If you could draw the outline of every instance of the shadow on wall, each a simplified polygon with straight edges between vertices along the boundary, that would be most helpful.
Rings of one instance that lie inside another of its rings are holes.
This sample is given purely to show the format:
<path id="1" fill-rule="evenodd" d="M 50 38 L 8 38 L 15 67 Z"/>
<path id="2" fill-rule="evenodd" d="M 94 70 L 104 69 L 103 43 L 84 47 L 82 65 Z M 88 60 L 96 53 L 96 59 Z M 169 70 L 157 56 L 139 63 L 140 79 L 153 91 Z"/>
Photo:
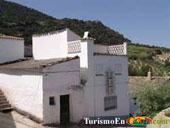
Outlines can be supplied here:
<path id="1" fill-rule="evenodd" d="M 86 85 L 88 79 L 87 72 L 87 68 L 80 68 L 80 78 L 81 82 L 80 80 L 81 83 L 80 84 L 84 86 Z"/>
<path id="2" fill-rule="evenodd" d="M 28 45 L 30 46 L 25 46 L 24 49 L 24 56 L 27 57 L 33 57 L 32 46 L 33 45 Z"/>
<path id="3" fill-rule="evenodd" d="M 13 117 L 11 112 L 0 112 L 0 128 L 17 128 Z"/>

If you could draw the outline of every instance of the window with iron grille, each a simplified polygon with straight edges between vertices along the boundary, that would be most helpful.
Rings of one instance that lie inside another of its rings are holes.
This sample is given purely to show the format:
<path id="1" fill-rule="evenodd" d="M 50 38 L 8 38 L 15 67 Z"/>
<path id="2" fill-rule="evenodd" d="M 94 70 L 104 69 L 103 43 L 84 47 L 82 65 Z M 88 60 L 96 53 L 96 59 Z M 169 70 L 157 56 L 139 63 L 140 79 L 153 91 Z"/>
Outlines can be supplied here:
<path id="1" fill-rule="evenodd" d="M 105 106 L 104 107 L 105 111 L 112 110 L 117 108 L 117 96 L 108 96 L 104 98 L 104 104 Z"/>
<path id="2" fill-rule="evenodd" d="M 53 96 L 51 97 L 49 97 L 49 105 L 55 105 L 55 97 Z"/>
<path id="3" fill-rule="evenodd" d="M 109 95 L 110 95 L 114 94 L 115 90 L 115 72 L 111 71 L 107 71 L 106 74 L 106 90 Z"/>

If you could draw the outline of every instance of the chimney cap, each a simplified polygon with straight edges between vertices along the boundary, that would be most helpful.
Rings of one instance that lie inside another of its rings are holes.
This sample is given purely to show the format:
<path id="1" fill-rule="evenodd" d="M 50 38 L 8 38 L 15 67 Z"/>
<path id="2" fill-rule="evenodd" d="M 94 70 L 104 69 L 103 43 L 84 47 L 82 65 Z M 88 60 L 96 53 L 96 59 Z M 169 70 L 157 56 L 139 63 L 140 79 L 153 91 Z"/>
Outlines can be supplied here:
<path id="1" fill-rule="evenodd" d="M 89 36 L 89 31 L 85 31 L 87 32 L 84 32 L 84 34 L 83 38 L 88 38 Z"/>

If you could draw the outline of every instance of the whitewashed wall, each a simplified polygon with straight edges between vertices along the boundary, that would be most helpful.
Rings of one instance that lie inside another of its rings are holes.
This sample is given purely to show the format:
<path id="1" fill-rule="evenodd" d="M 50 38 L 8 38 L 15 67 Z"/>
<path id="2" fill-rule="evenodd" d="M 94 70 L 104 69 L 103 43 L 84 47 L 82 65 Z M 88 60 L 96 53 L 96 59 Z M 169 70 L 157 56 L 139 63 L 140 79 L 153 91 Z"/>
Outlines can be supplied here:
<path id="1" fill-rule="evenodd" d="M 94 91 L 96 107 L 95 111 L 96 115 L 97 116 L 106 116 L 125 115 L 129 115 L 130 109 L 128 91 L 128 57 L 126 56 L 114 56 L 100 55 L 96 55 L 94 61 L 95 59 L 95 72 L 100 72 L 104 75 L 99 76 L 95 76 L 95 93 Z M 104 97 L 108 95 L 106 91 L 106 77 L 105 75 L 106 71 L 110 70 L 112 71 L 116 71 L 117 69 L 116 65 L 118 65 L 121 64 L 121 67 L 122 75 L 116 75 L 116 81 L 115 94 L 117 97 L 117 109 L 114 109 L 109 111 L 105 111 L 104 108 Z M 98 65 L 101 68 L 97 68 Z"/>
<path id="2" fill-rule="evenodd" d="M 67 42 L 79 40 L 81 37 L 80 36 L 76 34 L 72 31 L 69 29 L 67 29 Z"/>
<path id="3" fill-rule="evenodd" d="M 55 34 L 39 36 L 33 36 L 33 55 L 34 59 L 38 60 L 43 59 L 60 58 L 67 57 L 68 48 L 67 43 L 69 41 L 77 40 L 81 38 L 73 32 L 68 29 L 64 30 L 66 31 L 55 33 Z"/>
<path id="4" fill-rule="evenodd" d="M 97 53 L 108 54 L 108 46 L 95 44 L 94 47 L 94 53 Z"/>
<path id="5" fill-rule="evenodd" d="M 20 59 L 23 59 L 24 57 L 24 40 L 20 40 L 6 39 L 1 39 L 0 37 L 0 63 L 3 63 L 12 61 Z"/>
<path id="6" fill-rule="evenodd" d="M 84 111 L 86 111 L 86 116 L 94 117 L 95 115 L 95 108 L 94 101 L 95 103 L 94 90 L 94 54 L 94 41 L 92 40 L 88 40 L 89 39 L 85 40 L 81 40 L 81 52 L 79 53 L 68 54 L 69 56 L 73 56 L 78 55 L 80 58 L 81 77 L 84 81 L 87 81 L 84 88 L 84 97 L 85 107 Z"/>
<path id="7" fill-rule="evenodd" d="M 38 37 L 33 37 L 33 55 L 34 59 L 38 60 L 45 59 L 58 58 L 65 57 L 67 52 L 67 33 L 65 30 L 64 32 L 48 35 L 46 35 Z"/>
<path id="8" fill-rule="evenodd" d="M 70 121 L 73 122 L 78 122 L 85 116 L 84 114 L 86 113 L 84 109 L 84 95 L 83 90 L 79 89 L 74 90 L 73 88 L 76 86 L 80 86 L 80 61 L 79 59 L 75 59 L 70 61 L 59 64 L 56 65 L 46 69 L 45 71 L 44 69 L 43 82 L 43 92 L 44 90 L 43 99 L 43 104 L 44 112 L 43 110 L 44 119 L 45 123 L 60 123 L 60 95 L 64 95 L 69 94 L 70 96 Z M 54 96 L 55 98 L 56 105 L 54 106 L 50 106 L 49 103 L 49 98 L 50 96 Z"/>
<path id="9" fill-rule="evenodd" d="M 12 105 L 20 109 L 30 113 L 41 119 L 43 119 L 43 102 L 42 104 L 43 99 L 42 82 L 42 75 L 37 73 L 26 72 L 22 71 L 6 71 L 0 70 L 0 87 L 5 93 L 5 94 Z"/>
<path id="10" fill-rule="evenodd" d="M 93 54 L 95 49 L 96 49 L 97 47 L 101 54 L 106 47 L 100 46 L 102 45 L 95 46 L 92 40 L 83 40 L 81 43 L 81 52 L 79 53 L 68 54 L 68 55 L 73 56 L 77 55 L 80 56 L 81 77 L 82 79 L 87 80 L 87 82 L 84 88 L 85 102 L 86 107 L 85 109 L 87 116 L 92 116 L 90 117 L 99 116 L 106 116 L 125 115 L 129 115 L 129 106 L 128 85 L 128 58 L 127 56 L 111 55 L 98 55 L 94 56 Z M 116 94 L 118 98 L 118 104 L 117 109 L 116 109 L 109 111 L 105 111 L 104 108 L 104 97 L 108 95 L 106 91 L 106 83 L 105 73 L 108 68 L 110 68 L 110 70 L 117 70 L 115 66 L 120 64 L 122 68 L 122 75 L 117 75 L 116 78 Z M 104 76 L 96 76 L 96 69 L 97 65 L 100 65 L 104 67 L 98 69 L 103 70 L 103 72 Z"/>

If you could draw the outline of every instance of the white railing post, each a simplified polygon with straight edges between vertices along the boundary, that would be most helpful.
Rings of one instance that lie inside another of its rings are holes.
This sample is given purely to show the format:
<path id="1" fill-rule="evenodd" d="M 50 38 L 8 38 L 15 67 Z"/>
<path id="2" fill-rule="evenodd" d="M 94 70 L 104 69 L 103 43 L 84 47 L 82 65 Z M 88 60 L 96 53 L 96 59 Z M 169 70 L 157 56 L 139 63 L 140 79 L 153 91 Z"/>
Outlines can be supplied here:
<path id="1" fill-rule="evenodd" d="M 123 45 L 124 47 L 124 55 L 127 55 L 128 54 L 127 43 L 125 41 Z"/>

